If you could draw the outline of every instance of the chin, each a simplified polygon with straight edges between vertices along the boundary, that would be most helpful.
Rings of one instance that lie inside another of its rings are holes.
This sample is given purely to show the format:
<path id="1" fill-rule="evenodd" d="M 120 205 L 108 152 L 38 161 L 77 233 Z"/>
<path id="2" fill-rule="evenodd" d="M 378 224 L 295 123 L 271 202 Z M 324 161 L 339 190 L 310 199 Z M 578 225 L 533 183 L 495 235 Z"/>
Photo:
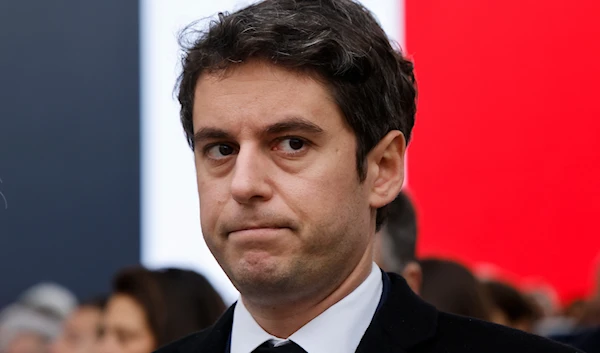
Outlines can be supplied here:
<path id="1" fill-rule="evenodd" d="M 253 261 L 252 262 L 244 261 L 238 264 L 237 268 L 233 269 L 233 281 L 238 289 L 242 294 L 246 293 L 250 293 L 255 291 L 263 293 L 270 291 L 279 292 L 289 287 L 297 276 L 286 270 L 286 266 L 276 261 Z"/>
<path id="2" fill-rule="evenodd" d="M 256 280 L 260 280 L 260 278 L 265 278 L 278 277 L 278 273 L 282 271 L 282 264 L 278 261 L 270 257 L 252 257 L 248 258 L 246 257 L 240 261 L 237 266 L 237 272 L 240 277 L 255 278 Z"/>

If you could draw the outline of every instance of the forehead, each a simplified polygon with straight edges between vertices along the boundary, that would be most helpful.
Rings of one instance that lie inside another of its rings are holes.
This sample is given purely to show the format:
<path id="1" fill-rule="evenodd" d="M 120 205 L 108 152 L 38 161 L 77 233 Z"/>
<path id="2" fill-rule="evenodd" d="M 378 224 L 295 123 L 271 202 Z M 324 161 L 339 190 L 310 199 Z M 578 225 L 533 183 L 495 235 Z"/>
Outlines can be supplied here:
<path id="1" fill-rule="evenodd" d="M 259 125 L 272 123 L 285 116 L 299 116 L 311 120 L 320 125 L 331 123 L 326 117 L 333 117 L 338 118 L 342 116 L 329 90 L 322 82 L 311 75 L 294 71 L 262 61 L 255 60 L 247 63 L 237 64 L 225 71 L 212 74 L 204 74 L 198 80 L 195 91 L 193 118 L 195 131 L 207 124 L 222 127 L 233 125 L 230 127 L 240 127 L 240 123 L 247 125 Z"/>
<path id="2" fill-rule="evenodd" d="M 324 85 L 316 79 L 318 75 L 308 70 L 292 70 L 279 65 L 273 64 L 265 60 L 257 59 L 252 59 L 246 62 L 233 64 L 225 69 L 202 74 L 199 78 L 196 87 L 196 93 L 200 93 L 210 94 L 212 90 L 219 94 L 219 88 L 237 93 L 244 92 L 249 85 L 256 87 L 275 85 L 295 87 L 315 84 L 320 87 L 323 92 L 326 92 Z"/>
<path id="3" fill-rule="evenodd" d="M 143 322 L 145 315 L 144 310 L 135 299 L 127 295 L 121 294 L 115 294 L 109 301 L 107 306 L 105 318 L 106 318 L 107 322 L 120 323 L 138 323 Z"/>

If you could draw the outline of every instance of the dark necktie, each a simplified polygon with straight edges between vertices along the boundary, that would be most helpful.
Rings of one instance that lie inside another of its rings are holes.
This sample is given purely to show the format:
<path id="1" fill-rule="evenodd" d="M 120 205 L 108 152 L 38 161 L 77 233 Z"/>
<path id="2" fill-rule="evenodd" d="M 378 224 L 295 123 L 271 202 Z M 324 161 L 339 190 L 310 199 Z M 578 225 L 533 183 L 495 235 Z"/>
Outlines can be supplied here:
<path id="1" fill-rule="evenodd" d="M 252 353 L 307 353 L 306 351 L 295 343 L 291 341 L 288 343 L 275 347 L 271 341 L 267 341 L 255 349 Z"/>

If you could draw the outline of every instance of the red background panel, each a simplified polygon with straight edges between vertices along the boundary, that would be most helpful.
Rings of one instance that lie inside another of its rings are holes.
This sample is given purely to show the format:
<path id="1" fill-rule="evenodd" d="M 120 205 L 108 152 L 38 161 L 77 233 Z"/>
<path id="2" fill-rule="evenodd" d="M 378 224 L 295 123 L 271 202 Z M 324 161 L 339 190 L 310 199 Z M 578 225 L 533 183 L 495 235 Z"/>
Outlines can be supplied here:
<path id="1" fill-rule="evenodd" d="M 534 278 L 548 282 L 556 288 L 564 302 L 591 289 L 593 260 L 600 251 L 600 41 L 600 1 L 514 0 L 504 1 L 457 0 L 406 0 L 406 51 L 414 59 L 419 87 L 419 108 L 413 143 L 410 147 L 408 160 L 409 186 L 419 208 L 420 234 L 420 255 L 441 255 L 461 260 L 470 265 L 492 263 L 514 275 L 522 284 Z"/>

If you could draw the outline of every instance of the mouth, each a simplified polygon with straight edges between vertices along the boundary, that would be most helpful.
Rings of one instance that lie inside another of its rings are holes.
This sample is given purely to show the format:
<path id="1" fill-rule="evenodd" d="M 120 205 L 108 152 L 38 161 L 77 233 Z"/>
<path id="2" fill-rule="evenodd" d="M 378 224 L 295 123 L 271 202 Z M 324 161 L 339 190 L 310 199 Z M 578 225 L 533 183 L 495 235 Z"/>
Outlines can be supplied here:
<path id="1" fill-rule="evenodd" d="M 291 229 L 287 227 L 262 226 L 260 227 L 246 227 L 237 229 L 229 232 L 228 235 L 231 238 L 241 238 L 249 240 L 257 240 L 275 237 L 281 236 L 283 231 L 284 232 Z"/>

